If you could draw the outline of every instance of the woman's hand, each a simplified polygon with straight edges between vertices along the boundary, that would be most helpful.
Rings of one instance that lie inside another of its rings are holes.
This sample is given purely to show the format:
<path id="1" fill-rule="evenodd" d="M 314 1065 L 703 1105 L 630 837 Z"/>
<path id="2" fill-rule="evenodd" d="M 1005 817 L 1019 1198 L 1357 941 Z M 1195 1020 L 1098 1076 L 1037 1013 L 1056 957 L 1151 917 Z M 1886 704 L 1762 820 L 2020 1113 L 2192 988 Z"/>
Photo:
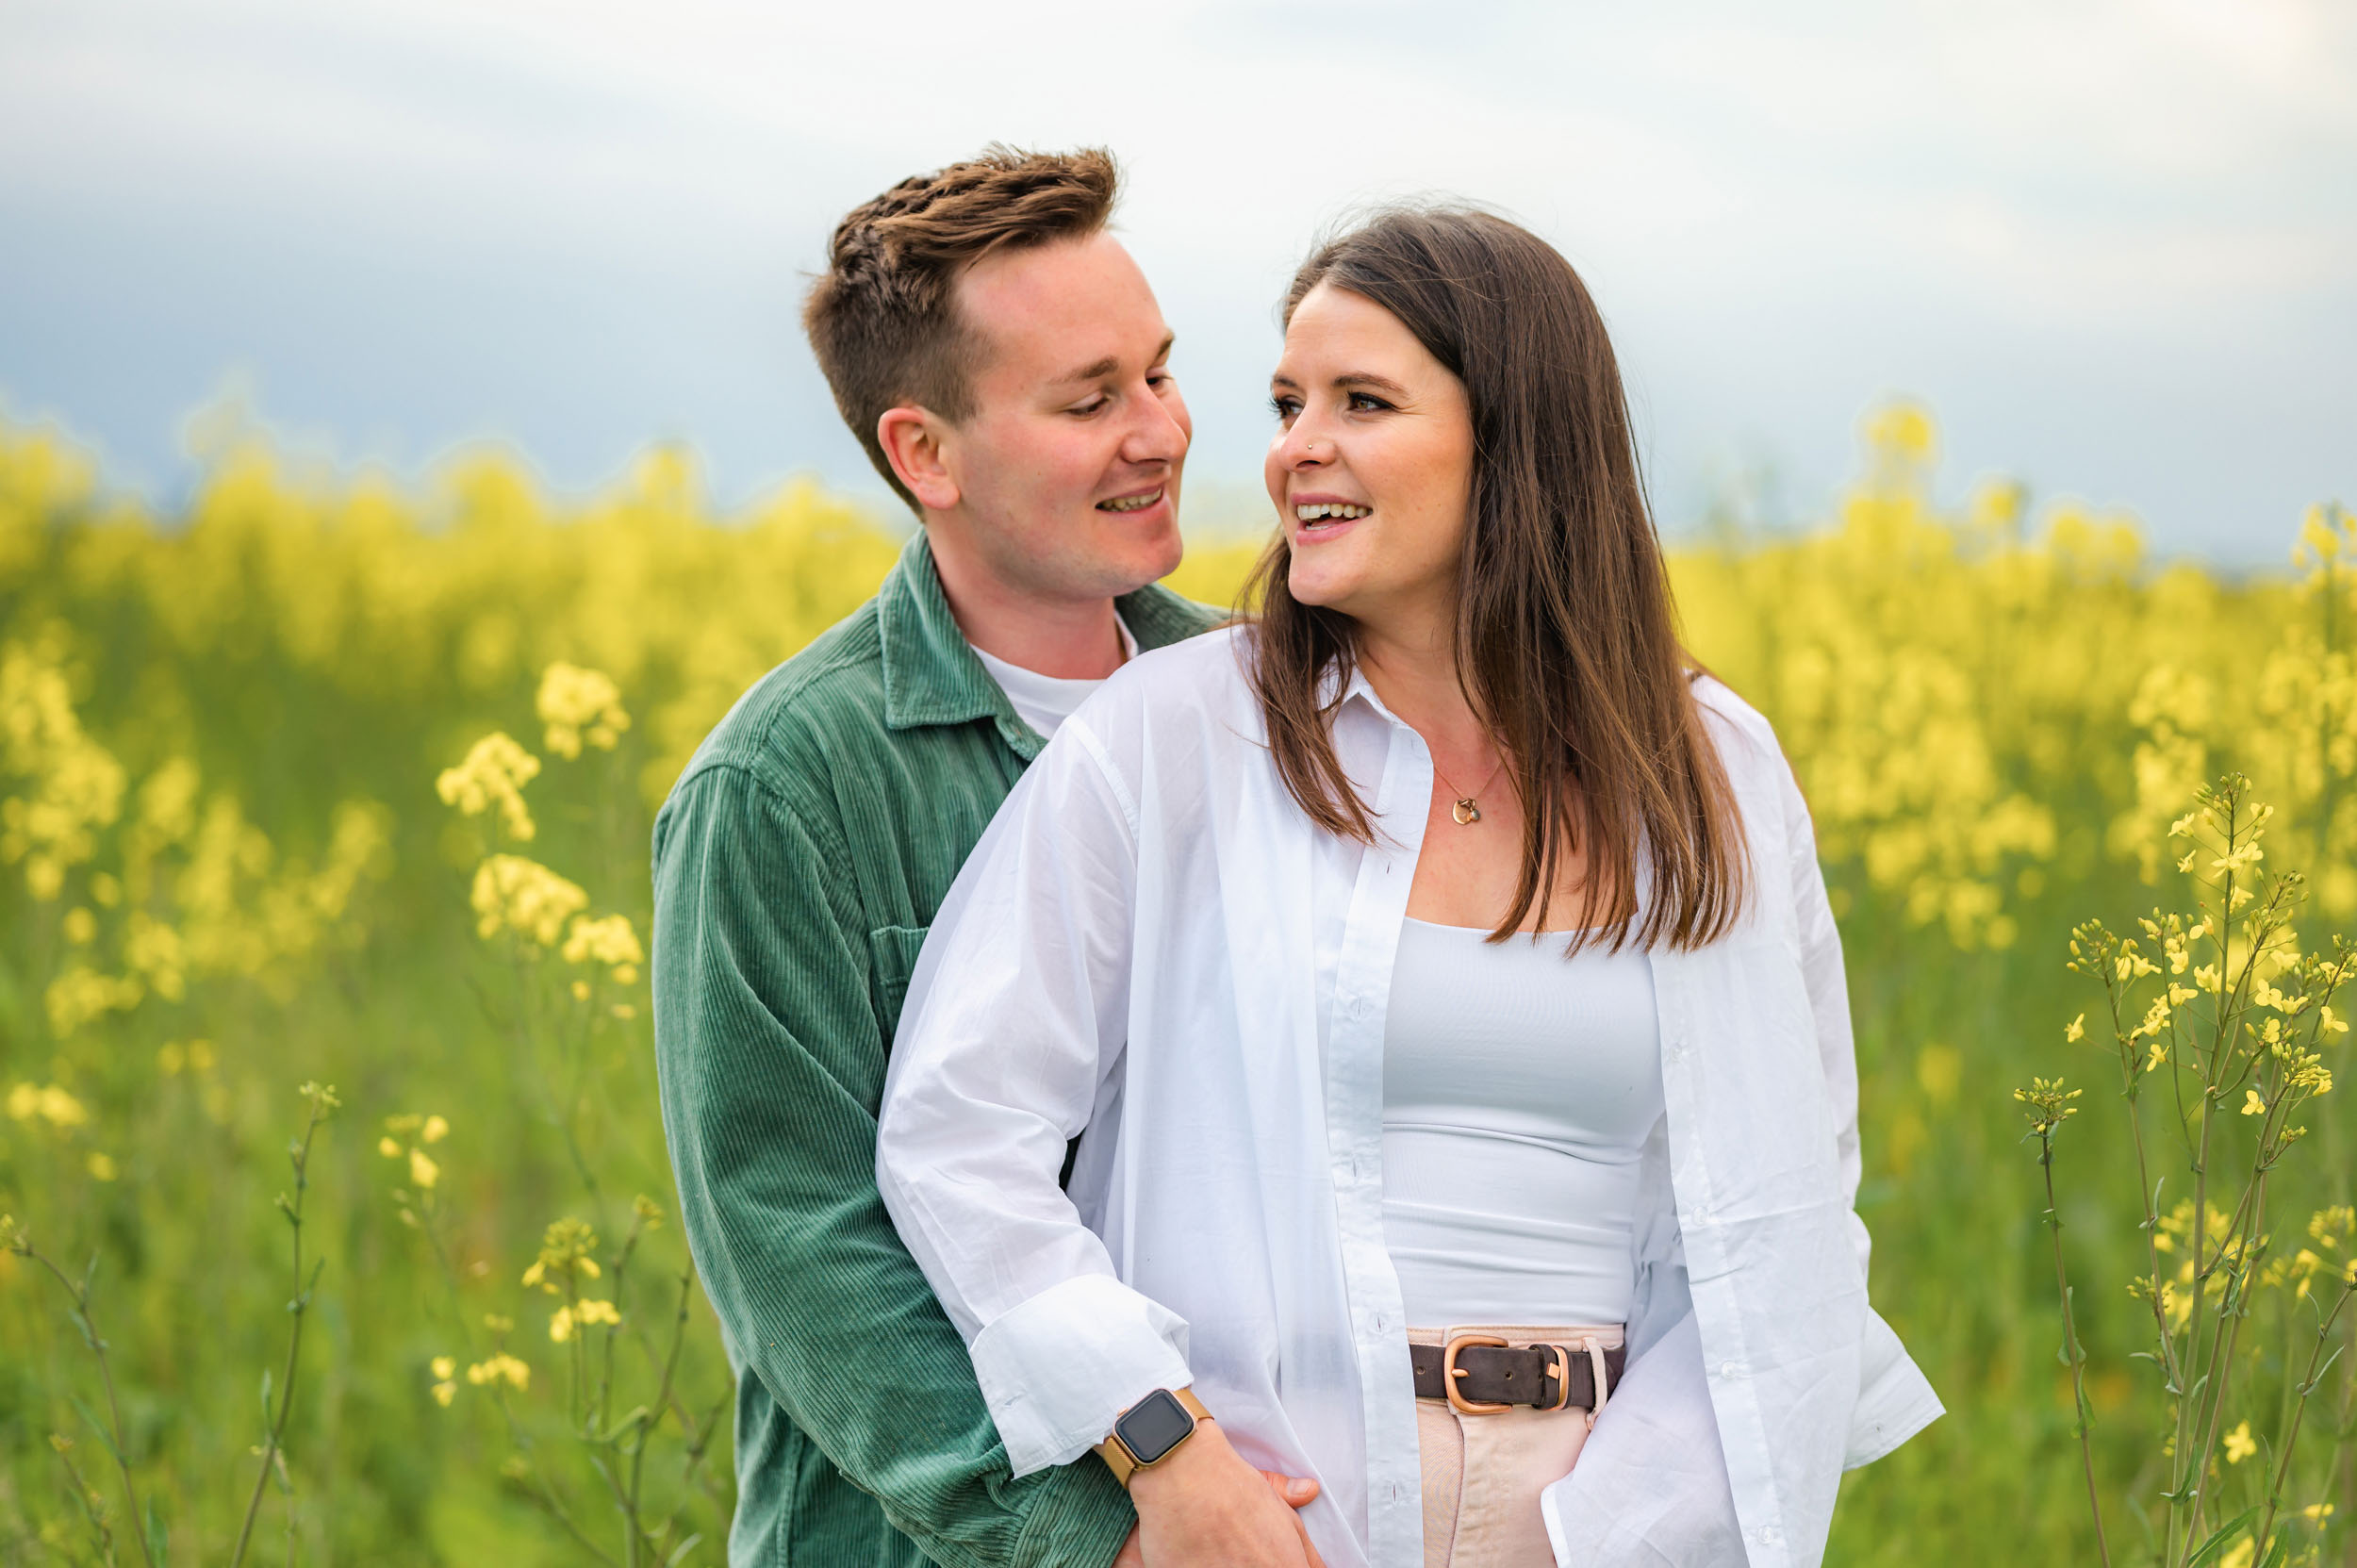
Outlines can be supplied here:
<path id="1" fill-rule="evenodd" d="M 1161 1463 L 1135 1472 L 1129 1489 L 1141 1521 L 1115 1561 L 1114 1568 L 1151 1568 L 1215 1562 L 1226 1568 L 1323 1568 L 1323 1562 L 1293 1511 L 1316 1498 L 1316 1480 L 1255 1470 L 1229 1446 L 1216 1421 L 1201 1421 L 1195 1434 Z"/>

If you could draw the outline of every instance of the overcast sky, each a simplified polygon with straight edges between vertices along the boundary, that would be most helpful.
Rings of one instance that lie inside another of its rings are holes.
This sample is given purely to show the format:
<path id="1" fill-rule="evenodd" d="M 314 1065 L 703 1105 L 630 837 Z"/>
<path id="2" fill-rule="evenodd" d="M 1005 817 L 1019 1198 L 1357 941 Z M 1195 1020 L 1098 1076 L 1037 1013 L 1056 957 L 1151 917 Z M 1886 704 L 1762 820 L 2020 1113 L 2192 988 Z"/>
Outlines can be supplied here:
<path id="1" fill-rule="evenodd" d="M 2357 500 L 2357 9 L 2340 0 L 2013 0 L 1615 6 L 1341 4 L 805 4 L 755 0 L 0 0 L 0 397 L 14 418 L 54 415 L 161 495 L 187 484 L 182 417 L 226 385 L 242 385 L 271 422 L 318 451 L 415 467 L 470 438 L 512 440 L 562 487 L 596 484 L 652 437 L 691 439 L 722 497 L 743 497 L 800 470 L 877 493 L 797 331 L 798 295 L 837 215 L 890 182 L 1000 140 L 1033 146 L 1112 145 L 1129 175 L 1121 228 L 1161 292 L 1199 437 L 1189 472 L 1202 494 L 1257 487 L 1276 297 L 1312 233 L 1357 202 L 1435 190 L 1476 198 L 1521 217 L 1565 250 L 1603 302 L 1630 379 L 1664 523 L 1690 523 L 1716 492 L 1748 484 L 1778 517 L 1805 521 L 1850 470 L 1859 411 L 1891 392 L 1923 397 L 1943 420 L 1953 490 L 1989 471 L 2138 513 L 2162 549 L 2273 563 L 2313 499 Z"/>

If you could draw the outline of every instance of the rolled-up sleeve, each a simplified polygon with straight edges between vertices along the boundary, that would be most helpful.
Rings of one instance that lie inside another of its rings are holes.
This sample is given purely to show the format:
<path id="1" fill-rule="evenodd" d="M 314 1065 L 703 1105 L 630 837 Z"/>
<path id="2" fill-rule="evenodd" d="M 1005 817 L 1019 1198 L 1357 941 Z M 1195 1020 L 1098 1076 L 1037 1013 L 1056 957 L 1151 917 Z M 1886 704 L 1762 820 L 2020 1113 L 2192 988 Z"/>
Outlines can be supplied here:
<path id="1" fill-rule="evenodd" d="M 1136 886 L 1134 802 L 1080 715 L 1067 720 L 1013 793 L 944 902 L 911 982 L 880 1116 L 876 1181 L 902 1238 L 969 1345 L 975 1372 L 1016 1476 L 1076 1460 L 1107 1435 L 1117 1413 L 1156 1388 L 1187 1385 L 1186 1324 L 1172 1312 L 1122 1283 L 1102 1240 L 1086 1228 L 1058 1181 L 1069 1141 L 1082 1130 L 1122 1060 Z"/>

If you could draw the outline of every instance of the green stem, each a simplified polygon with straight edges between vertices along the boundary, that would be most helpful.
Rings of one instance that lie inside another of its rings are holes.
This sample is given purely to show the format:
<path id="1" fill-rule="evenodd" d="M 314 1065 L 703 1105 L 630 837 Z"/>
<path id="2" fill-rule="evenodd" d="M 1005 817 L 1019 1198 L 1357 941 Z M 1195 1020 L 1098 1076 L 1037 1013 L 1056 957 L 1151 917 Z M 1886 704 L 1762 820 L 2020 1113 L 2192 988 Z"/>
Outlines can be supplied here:
<path id="1" fill-rule="evenodd" d="M 2076 1424 L 2091 1512 L 2095 1527 L 2101 1561 L 2107 1568 L 2110 1561 L 2102 1507 L 2092 1459 L 2089 1413 L 2084 1384 L 2084 1356 L 2075 1329 L 2075 1318 L 2060 1237 L 2062 1227 L 2053 1185 L 2052 1132 L 2041 1131 L 2041 1163 L 2048 1203 L 2047 1216 L 2066 1335 L 2066 1348 L 2072 1373 Z"/>
<path id="2" fill-rule="evenodd" d="M 321 1116 L 315 1105 L 300 1147 L 292 1153 L 295 1197 L 287 1209 L 291 1230 L 292 1272 L 296 1294 L 288 1308 L 293 1319 L 277 1409 L 269 1428 L 259 1468 L 230 1561 L 230 1568 L 238 1568 L 244 1560 L 269 1477 L 280 1451 L 292 1403 L 307 1305 L 319 1272 L 316 1265 L 310 1284 L 303 1279 L 303 1214 L 307 1188 L 307 1161 Z"/>
<path id="3" fill-rule="evenodd" d="M 44 1254 L 26 1246 L 21 1252 L 45 1269 L 66 1292 L 87 1344 L 91 1346 L 101 1374 L 110 1428 L 108 1438 L 111 1456 L 116 1461 L 125 1499 L 127 1523 L 147 1568 L 156 1568 L 130 1465 L 117 1392 L 104 1338 L 100 1335 L 95 1323 L 87 1281 L 77 1283 L 68 1277 Z"/>
<path id="4" fill-rule="evenodd" d="M 2345 1288 L 2317 1331 L 2305 1374 L 2298 1386 L 2298 1397 L 2282 1443 L 2276 1471 L 2272 1477 L 2262 1523 L 2256 1538 L 2263 1547 L 2269 1539 L 2288 1478 L 2292 1460 L 2307 1405 L 2314 1392 L 2324 1351 L 2350 1292 Z"/>

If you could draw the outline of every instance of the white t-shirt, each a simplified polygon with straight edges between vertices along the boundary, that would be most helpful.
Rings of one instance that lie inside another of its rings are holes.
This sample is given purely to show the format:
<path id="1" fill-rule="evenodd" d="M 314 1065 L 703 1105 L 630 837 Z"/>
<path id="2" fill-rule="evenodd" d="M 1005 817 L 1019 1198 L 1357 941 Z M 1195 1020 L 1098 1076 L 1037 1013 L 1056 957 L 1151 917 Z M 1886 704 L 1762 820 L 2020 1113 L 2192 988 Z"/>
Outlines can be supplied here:
<path id="1" fill-rule="evenodd" d="M 984 668 L 1007 694 L 1019 718 L 1045 738 L 1051 738 L 1062 722 L 1104 683 L 1101 679 L 1065 679 L 1044 675 L 1013 664 L 970 644 Z M 1116 623 L 1123 643 L 1125 662 L 1138 654 L 1138 645 L 1128 628 L 1116 615 Z"/>
<path id="2" fill-rule="evenodd" d="M 1487 932 L 1406 918 L 1401 921 L 1386 1016 L 1383 1066 L 1382 1200 L 1385 1236 L 1410 1327 L 1475 1324 L 1623 1325 L 1632 1305 L 1643 1151 L 1666 1106 L 1650 960 L 1642 949 L 1592 947 L 1566 959 L 1567 935 L 1490 944 Z"/>

